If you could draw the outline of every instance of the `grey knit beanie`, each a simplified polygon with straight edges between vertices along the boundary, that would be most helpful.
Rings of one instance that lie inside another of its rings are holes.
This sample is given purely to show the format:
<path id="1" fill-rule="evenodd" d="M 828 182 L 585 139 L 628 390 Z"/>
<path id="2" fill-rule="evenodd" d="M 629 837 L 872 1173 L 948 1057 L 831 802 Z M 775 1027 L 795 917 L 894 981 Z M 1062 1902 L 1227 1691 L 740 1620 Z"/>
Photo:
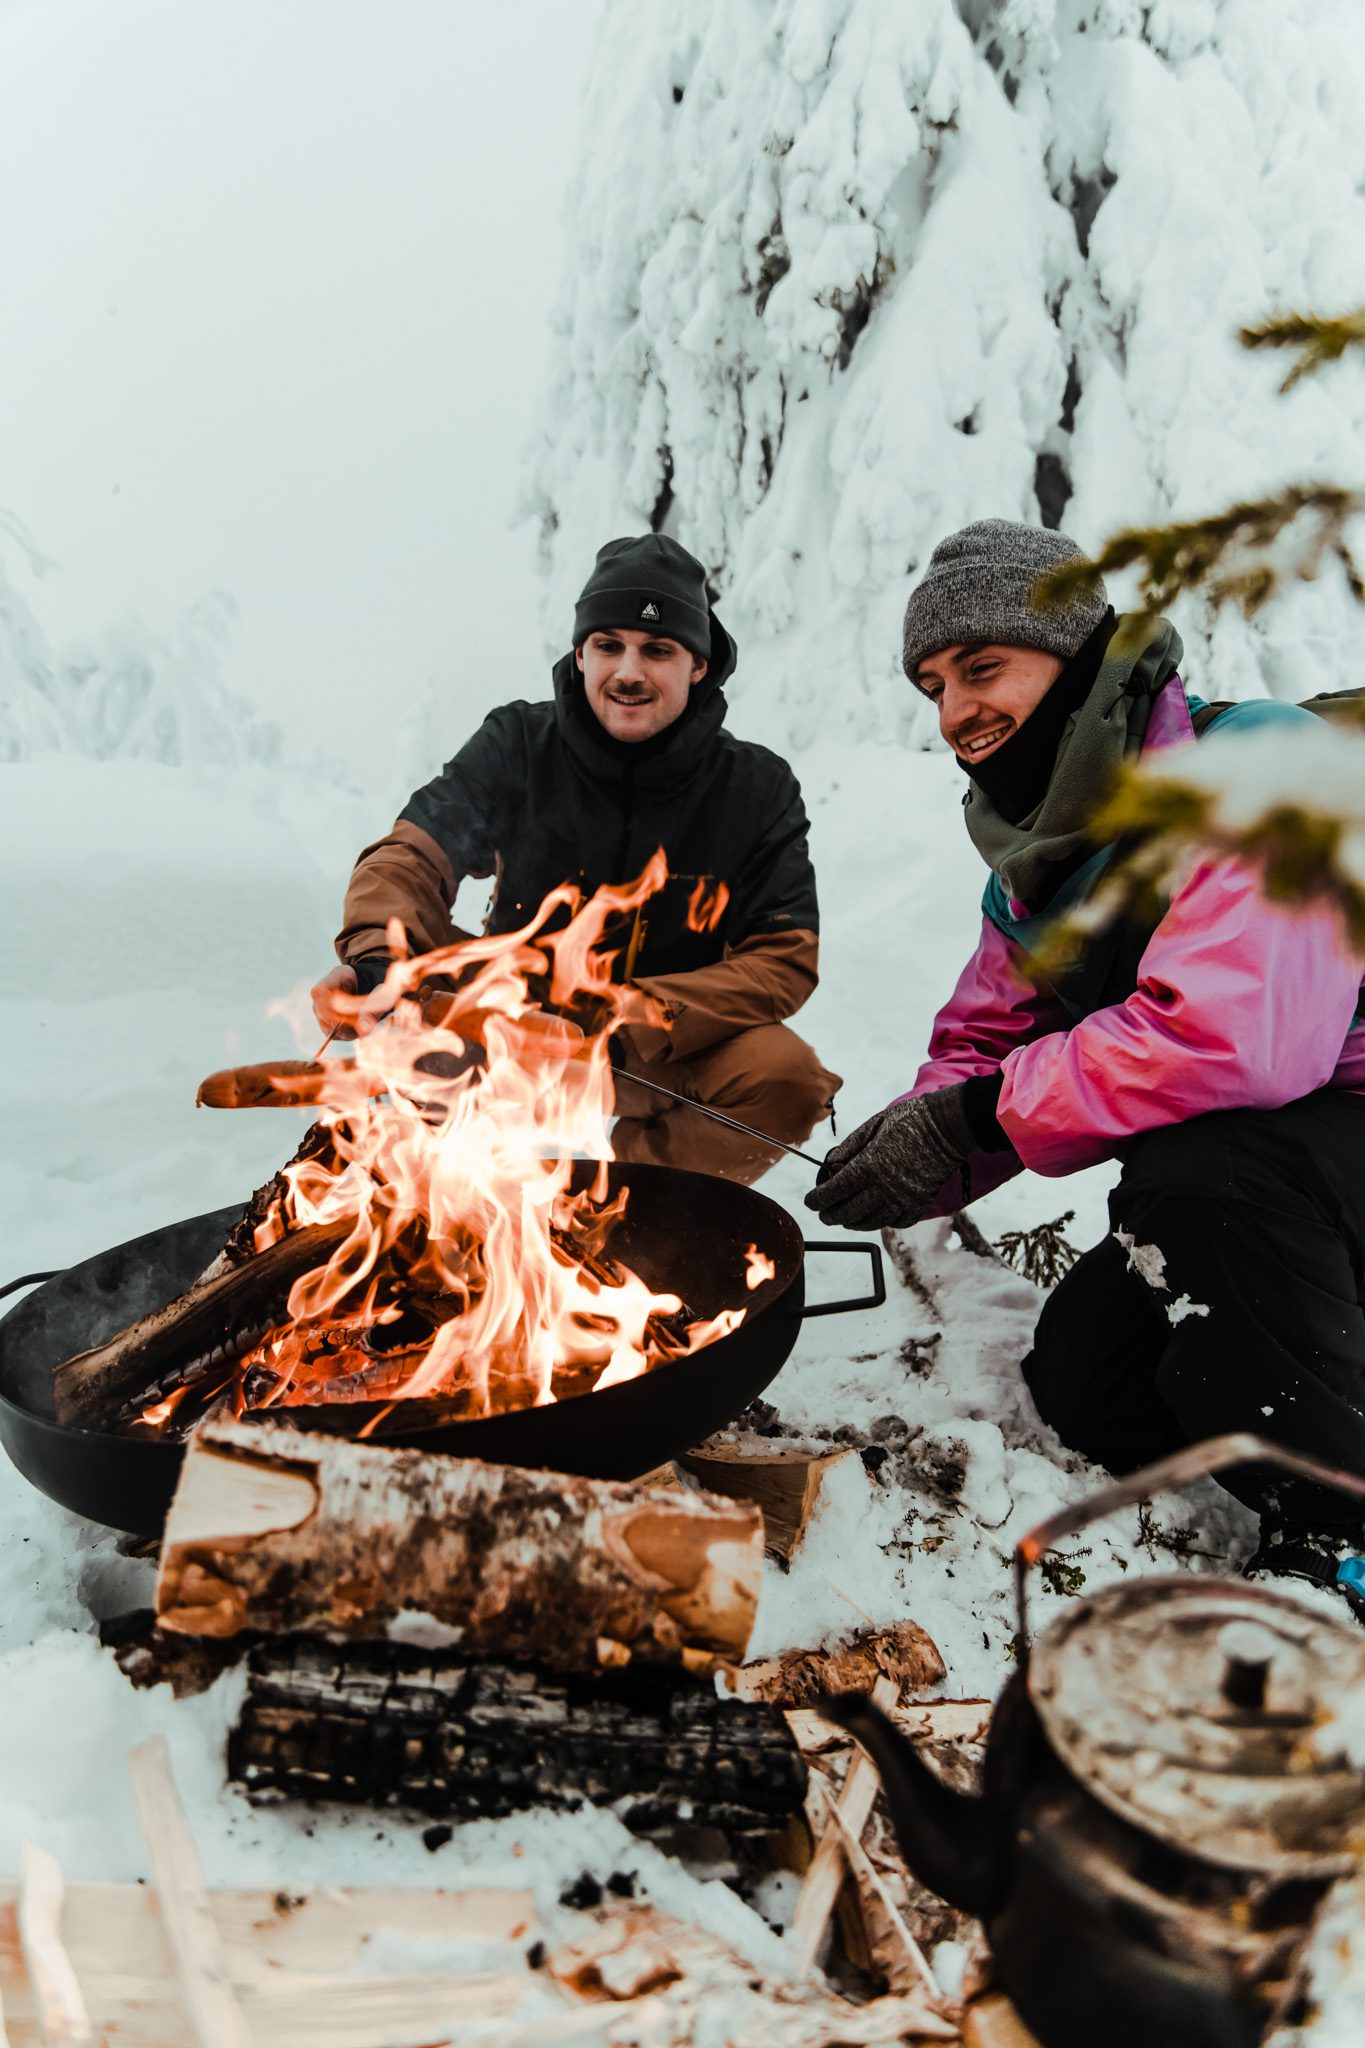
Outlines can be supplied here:
<path id="1" fill-rule="evenodd" d="M 1104 617 L 1109 601 L 1102 583 L 1090 592 L 1076 594 L 1065 605 L 1039 610 L 1032 603 L 1033 588 L 1044 573 L 1064 563 L 1083 558 L 1083 551 L 1061 532 L 998 519 L 975 522 L 945 539 L 933 550 L 927 571 L 910 596 L 904 618 L 902 663 L 912 681 L 920 659 L 947 646 L 978 642 L 1030 647 L 1068 658 L 1079 649 Z"/>

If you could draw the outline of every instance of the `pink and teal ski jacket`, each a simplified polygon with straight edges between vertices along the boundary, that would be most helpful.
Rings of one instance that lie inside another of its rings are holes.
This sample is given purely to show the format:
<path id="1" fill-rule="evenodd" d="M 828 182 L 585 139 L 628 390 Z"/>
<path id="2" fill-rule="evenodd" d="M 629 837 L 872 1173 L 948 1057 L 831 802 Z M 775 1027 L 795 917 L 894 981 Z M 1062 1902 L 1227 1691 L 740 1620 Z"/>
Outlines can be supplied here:
<path id="1" fill-rule="evenodd" d="M 1009 928 L 1029 929 L 1029 907 L 1007 900 L 994 877 L 980 943 L 932 1028 L 929 1055 L 908 1094 L 920 1094 L 1003 1069 L 1004 1082 L 997 1113 L 1015 1151 L 977 1152 L 941 1192 L 929 1215 L 949 1214 L 1027 1167 L 1044 1176 L 1061 1176 L 1115 1155 L 1129 1137 L 1216 1110 L 1278 1107 L 1328 1085 L 1365 1092 L 1365 1019 L 1361 957 L 1351 952 L 1338 915 L 1329 905 L 1290 909 L 1266 900 L 1254 869 L 1233 859 L 1209 857 L 1194 866 L 1144 946 L 1131 995 L 1078 1017 L 1050 990 L 1024 978 L 1027 949 Z M 1195 737 L 1183 684 L 1176 676 L 1156 698 L 1143 749 L 1144 755 Z M 1310 717 L 1296 707 L 1256 703 L 1235 706 L 1219 718 L 1218 729 Z"/>

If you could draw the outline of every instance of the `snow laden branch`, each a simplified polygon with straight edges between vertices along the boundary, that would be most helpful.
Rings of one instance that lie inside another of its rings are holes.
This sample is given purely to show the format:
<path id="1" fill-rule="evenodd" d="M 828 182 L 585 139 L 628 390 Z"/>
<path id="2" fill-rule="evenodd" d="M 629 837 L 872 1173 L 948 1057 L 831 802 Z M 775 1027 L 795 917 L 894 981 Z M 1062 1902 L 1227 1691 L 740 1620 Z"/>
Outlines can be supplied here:
<path id="1" fill-rule="evenodd" d="M 1365 955 L 1365 719 L 1361 714 L 1357 732 L 1339 722 L 1288 734 L 1282 726 L 1157 754 L 1126 766 L 1109 800 L 1091 825 L 1097 843 L 1125 842 L 1133 849 L 1080 912 L 1056 924 L 1036 959 L 1043 975 L 1055 975 L 1075 957 L 1077 947 L 1121 914 L 1154 921 L 1190 860 L 1211 854 L 1234 857 L 1259 869 L 1268 899 L 1297 908 L 1328 901 L 1338 909 L 1351 947 Z"/>
<path id="2" fill-rule="evenodd" d="M 1347 537 L 1350 520 L 1365 511 L 1365 495 L 1337 484 L 1312 482 L 1292 485 L 1270 497 L 1239 504 L 1200 519 L 1121 530 L 1110 538 L 1094 559 L 1067 563 L 1040 581 L 1035 597 L 1040 610 L 1063 604 L 1083 590 L 1095 588 L 1106 574 L 1135 569 L 1141 602 L 1138 619 L 1165 615 L 1181 594 L 1198 592 L 1214 610 L 1235 603 L 1250 618 L 1291 578 L 1314 581 L 1329 557 L 1338 560 L 1355 601 L 1365 603 L 1365 582 Z"/>
<path id="3" fill-rule="evenodd" d="M 1136 570 L 1141 602 L 1138 620 L 1166 614 L 1182 594 L 1198 593 L 1214 611 L 1233 603 L 1250 619 L 1291 579 L 1314 581 L 1329 558 L 1338 561 L 1355 602 L 1365 603 L 1365 580 L 1353 554 L 1349 534 L 1350 522 L 1365 511 L 1365 497 L 1356 489 L 1326 480 L 1289 484 L 1277 492 L 1196 519 L 1123 529 L 1112 535 L 1093 559 L 1065 564 L 1039 581 L 1034 600 L 1044 610 L 1097 587 L 1107 573 Z M 1340 316 L 1290 313 L 1238 331 L 1243 347 L 1298 347 L 1300 356 L 1281 386 L 1281 392 L 1365 340 L 1365 307 Z"/>

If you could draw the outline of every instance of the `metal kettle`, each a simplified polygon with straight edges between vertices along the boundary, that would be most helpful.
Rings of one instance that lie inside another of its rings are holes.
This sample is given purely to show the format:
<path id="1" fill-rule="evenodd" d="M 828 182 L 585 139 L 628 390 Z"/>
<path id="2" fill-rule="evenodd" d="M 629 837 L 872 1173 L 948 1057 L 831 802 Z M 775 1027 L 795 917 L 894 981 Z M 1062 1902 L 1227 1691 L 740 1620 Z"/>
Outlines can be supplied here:
<path id="1" fill-rule="evenodd" d="M 1015 1554 L 1020 1660 L 992 1714 L 980 1796 L 953 1791 L 935 1776 L 898 1728 L 859 1694 L 827 1700 L 820 1710 L 857 1737 L 879 1768 L 903 1855 L 919 1881 L 984 1922 L 998 1980 L 1046 2048 L 1253 2048 L 1287 2011 L 1304 1937 L 1325 1890 L 1365 1855 L 1365 1758 L 1336 1713 L 1365 1694 L 1365 1631 L 1285 1595 L 1227 1577 L 1185 1573 L 1118 1583 L 1073 1603 L 1030 1647 L 1026 1596 L 1031 1566 L 1057 1541 L 1121 1507 L 1245 1460 L 1279 1467 L 1365 1501 L 1365 1481 L 1241 1433 L 1210 1440 L 1144 1469 L 1052 1517 L 1021 1540 Z"/>

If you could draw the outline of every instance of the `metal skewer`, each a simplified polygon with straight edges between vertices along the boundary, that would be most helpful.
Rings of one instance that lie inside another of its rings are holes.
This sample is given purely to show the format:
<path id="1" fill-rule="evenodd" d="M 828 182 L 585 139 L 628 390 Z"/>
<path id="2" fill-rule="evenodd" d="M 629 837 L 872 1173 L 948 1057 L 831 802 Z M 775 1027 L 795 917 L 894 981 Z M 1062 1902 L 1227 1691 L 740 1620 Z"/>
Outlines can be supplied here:
<path id="1" fill-rule="evenodd" d="M 767 1146 L 771 1146 L 800 1159 L 820 1171 L 824 1162 L 800 1150 L 718 1111 L 706 1104 L 670 1089 L 657 1082 L 624 1069 L 615 1069 L 619 1076 L 693 1109 L 706 1116 Z"/>

